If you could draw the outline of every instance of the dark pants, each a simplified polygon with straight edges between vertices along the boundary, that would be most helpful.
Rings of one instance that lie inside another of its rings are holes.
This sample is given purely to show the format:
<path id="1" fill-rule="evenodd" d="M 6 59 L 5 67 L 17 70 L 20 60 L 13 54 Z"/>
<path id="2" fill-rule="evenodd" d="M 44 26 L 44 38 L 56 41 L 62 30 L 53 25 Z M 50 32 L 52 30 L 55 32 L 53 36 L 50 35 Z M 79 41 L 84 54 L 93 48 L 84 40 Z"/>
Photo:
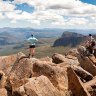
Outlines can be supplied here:
<path id="1" fill-rule="evenodd" d="M 93 48 L 94 47 L 90 46 L 86 48 L 89 52 L 91 54 L 93 54 Z"/>

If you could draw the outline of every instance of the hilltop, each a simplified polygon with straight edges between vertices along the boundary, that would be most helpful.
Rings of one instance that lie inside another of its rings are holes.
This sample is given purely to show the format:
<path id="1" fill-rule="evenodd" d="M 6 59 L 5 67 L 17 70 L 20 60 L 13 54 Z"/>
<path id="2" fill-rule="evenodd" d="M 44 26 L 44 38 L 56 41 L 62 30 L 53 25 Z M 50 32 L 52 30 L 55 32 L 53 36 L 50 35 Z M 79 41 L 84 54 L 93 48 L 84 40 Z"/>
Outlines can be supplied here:
<path id="1" fill-rule="evenodd" d="M 85 56 L 81 57 L 81 54 L 78 49 L 74 48 L 76 49 L 71 50 L 65 55 L 54 53 L 51 58 L 47 57 L 39 58 L 41 59 L 35 58 L 27 58 L 26 55 L 21 52 L 19 52 L 19 53 L 7 56 L 1 56 L 0 59 L 0 96 L 74 96 L 95 96 L 96 92 L 95 83 L 96 85 L 96 58 L 92 55 L 89 57 Z"/>

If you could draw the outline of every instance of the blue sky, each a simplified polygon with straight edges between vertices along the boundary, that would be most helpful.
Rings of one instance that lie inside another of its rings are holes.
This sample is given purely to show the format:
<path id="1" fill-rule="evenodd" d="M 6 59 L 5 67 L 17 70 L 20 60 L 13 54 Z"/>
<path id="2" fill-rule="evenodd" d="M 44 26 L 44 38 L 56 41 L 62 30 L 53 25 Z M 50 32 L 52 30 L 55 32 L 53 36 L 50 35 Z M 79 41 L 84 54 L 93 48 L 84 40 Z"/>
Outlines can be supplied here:
<path id="1" fill-rule="evenodd" d="M 16 9 L 14 10 L 20 10 L 25 11 L 29 13 L 33 12 L 34 11 L 34 7 L 27 5 L 29 4 L 24 3 L 22 4 L 18 4 L 16 5 Z"/>
<path id="2" fill-rule="evenodd" d="M 90 4 L 96 5 L 96 0 L 80 0 L 83 2 Z"/>
<path id="3" fill-rule="evenodd" d="M 0 0 L 0 27 L 24 27 L 41 28 L 65 28 L 63 29 L 69 28 L 73 29 L 76 28 L 82 29 L 95 29 L 96 27 L 96 0 Z"/>

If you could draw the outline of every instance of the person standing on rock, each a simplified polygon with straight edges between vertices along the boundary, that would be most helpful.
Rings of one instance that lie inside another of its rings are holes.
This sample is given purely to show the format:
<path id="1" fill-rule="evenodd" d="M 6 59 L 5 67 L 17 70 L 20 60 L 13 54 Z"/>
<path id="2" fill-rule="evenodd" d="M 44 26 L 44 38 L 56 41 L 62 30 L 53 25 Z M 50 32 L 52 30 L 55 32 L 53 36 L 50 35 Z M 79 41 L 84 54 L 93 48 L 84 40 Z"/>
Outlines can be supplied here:
<path id="1" fill-rule="evenodd" d="M 34 56 L 35 54 L 35 45 L 38 40 L 39 39 L 36 39 L 33 35 L 32 33 L 31 36 L 32 37 L 30 37 L 26 40 L 30 43 L 29 48 L 29 57 L 28 55 L 29 58 Z"/>
<path id="2" fill-rule="evenodd" d="M 93 38 L 91 34 L 90 33 L 86 44 L 88 46 L 86 48 L 89 52 L 89 54 L 93 54 L 94 52 L 93 53 L 94 49 L 94 46 L 95 48 L 96 42 L 94 38 Z"/>

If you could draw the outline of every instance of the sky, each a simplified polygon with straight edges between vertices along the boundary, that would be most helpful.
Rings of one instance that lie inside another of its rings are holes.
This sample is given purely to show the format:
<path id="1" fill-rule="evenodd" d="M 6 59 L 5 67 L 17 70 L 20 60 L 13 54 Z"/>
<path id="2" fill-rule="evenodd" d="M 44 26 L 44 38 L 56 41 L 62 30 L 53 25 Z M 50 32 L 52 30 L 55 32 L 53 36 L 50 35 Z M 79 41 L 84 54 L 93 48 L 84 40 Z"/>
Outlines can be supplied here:
<path id="1" fill-rule="evenodd" d="M 19 28 L 27 28 L 25 27 L 36 28 L 55 28 L 72 29 L 96 29 L 96 0 L 0 0 L 0 28 L 6 27 Z"/>

